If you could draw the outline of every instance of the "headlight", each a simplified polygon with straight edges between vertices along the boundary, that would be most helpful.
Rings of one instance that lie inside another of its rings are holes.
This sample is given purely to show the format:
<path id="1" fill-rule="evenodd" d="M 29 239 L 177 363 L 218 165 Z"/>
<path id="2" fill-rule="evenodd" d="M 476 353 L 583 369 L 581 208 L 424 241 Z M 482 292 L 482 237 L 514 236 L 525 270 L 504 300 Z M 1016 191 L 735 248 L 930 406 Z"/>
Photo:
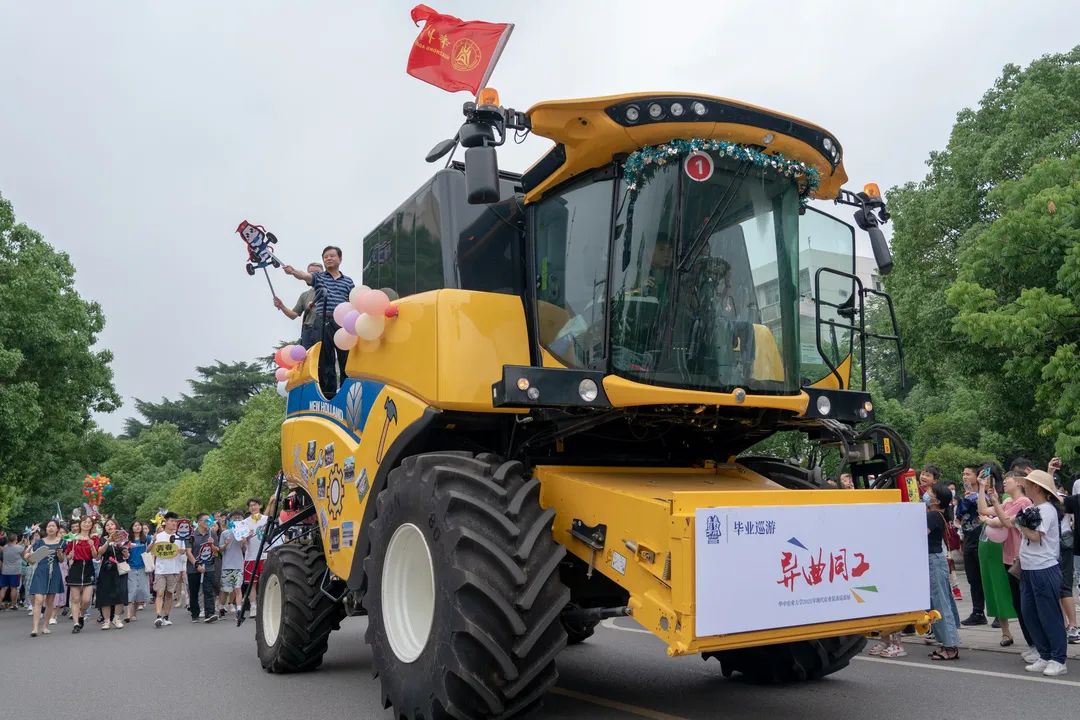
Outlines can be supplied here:
<path id="1" fill-rule="evenodd" d="M 579 383 L 578 390 L 579 397 L 586 402 L 592 402 L 598 397 L 598 386 L 592 379 L 586 378 Z"/>
<path id="2" fill-rule="evenodd" d="M 822 395 L 817 398 L 816 405 L 818 413 L 823 416 L 828 416 L 831 411 L 831 400 L 826 396 Z"/>
<path id="3" fill-rule="evenodd" d="M 684 113 L 684 106 L 678 102 L 674 102 L 670 107 L 670 112 L 673 117 L 681 117 Z"/>
<path id="4" fill-rule="evenodd" d="M 694 101 L 691 105 L 691 109 L 694 114 L 698 116 L 704 116 L 707 111 L 705 104 L 699 101 Z"/>
<path id="5" fill-rule="evenodd" d="M 633 123 L 638 121 L 640 117 L 640 111 L 636 106 L 632 105 L 626 108 L 624 114 L 627 121 Z"/>
<path id="6" fill-rule="evenodd" d="M 662 106 L 658 103 L 651 103 L 648 107 L 649 116 L 653 119 L 658 119 L 662 116 L 663 112 Z"/>

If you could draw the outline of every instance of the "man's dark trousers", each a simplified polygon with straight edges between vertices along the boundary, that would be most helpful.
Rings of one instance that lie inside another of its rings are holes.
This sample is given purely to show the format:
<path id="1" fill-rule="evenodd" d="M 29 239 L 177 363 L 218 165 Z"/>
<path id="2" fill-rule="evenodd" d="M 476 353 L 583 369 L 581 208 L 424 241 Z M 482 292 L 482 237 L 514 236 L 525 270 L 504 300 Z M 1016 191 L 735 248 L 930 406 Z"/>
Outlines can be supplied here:
<path id="1" fill-rule="evenodd" d="M 962 545 L 965 574 L 968 580 L 972 605 L 972 616 L 985 616 L 985 601 L 978 555 L 978 548 L 981 532 L 977 529 L 964 534 Z"/>
<path id="2" fill-rule="evenodd" d="M 322 343 L 319 360 L 319 375 L 320 385 L 325 396 L 329 399 L 335 394 L 346 377 L 345 370 L 348 353 L 336 347 L 333 340 L 335 332 L 340 328 L 331 318 L 326 318 L 323 324 Z"/>
<path id="3" fill-rule="evenodd" d="M 213 584 L 213 569 L 209 567 L 205 573 L 191 572 L 187 573 L 189 604 L 192 619 L 198 619 L 201 612 L 199 594 L 201 589 L 207 618 L 216 612 Z"/>

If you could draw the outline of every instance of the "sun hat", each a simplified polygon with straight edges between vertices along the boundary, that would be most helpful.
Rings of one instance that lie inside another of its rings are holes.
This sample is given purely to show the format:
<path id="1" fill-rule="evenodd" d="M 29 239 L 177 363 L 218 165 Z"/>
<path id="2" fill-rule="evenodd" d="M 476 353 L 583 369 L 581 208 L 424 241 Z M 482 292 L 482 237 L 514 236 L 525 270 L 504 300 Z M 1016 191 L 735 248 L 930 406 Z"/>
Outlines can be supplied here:
<path id="1" fill-rule="evenodd" d="M 1030 482 L 1043 488 L 1048 494 L 1053 495 L 1056 493 L 1055 483 L 1051 475 L 1045 471 L 1041 470 L 1034 470 L 1027 475 L 1025 479 Z"/>

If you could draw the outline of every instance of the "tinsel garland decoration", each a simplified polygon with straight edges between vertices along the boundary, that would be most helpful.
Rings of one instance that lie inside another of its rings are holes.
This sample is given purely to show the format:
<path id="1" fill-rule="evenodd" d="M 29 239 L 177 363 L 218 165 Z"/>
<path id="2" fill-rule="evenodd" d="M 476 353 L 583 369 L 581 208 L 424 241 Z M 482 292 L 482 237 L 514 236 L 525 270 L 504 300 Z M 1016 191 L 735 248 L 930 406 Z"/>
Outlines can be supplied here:
<path id="1" fill-rule="evenodd" d="M 642 147 L 628 156 L 623 165 L 623 178 L 628 190 L 634 192 L 651 179 L 654 174 L 669 163 L 679 162 L 688 155 L 698 151 L 715 153 L 719 156 L 751 163 L 756 166 L 773 170 L 784 176 L 792 179 L 798 183 L 801 204 L 805 205 L 820 183 L 820 176 L 817 169 L 803 162 L 789 159 L 779 153 L 768 154 L 748 146 L 721 140 L 708 140 L 695 138 L 689 140 L 675 139 L 659 145 Z"/>

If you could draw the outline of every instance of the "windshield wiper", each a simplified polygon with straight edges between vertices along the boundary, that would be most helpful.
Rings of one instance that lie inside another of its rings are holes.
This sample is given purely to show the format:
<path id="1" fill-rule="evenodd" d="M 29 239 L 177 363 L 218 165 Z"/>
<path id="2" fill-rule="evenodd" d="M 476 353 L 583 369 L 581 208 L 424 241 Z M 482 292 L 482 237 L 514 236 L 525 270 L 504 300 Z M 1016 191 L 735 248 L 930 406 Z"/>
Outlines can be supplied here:
<path id="1" fill-rule="evenodd" d="M 688 270 L 692 259 L 697 255 L 719 221 L 726 213 L 737 194 L 752 165 L 744 160 L 740 165 L 710 213 L 706 215 L 704 224 L 695 235 L 691 245 L 681 257 L 677 266 L 678 272 L 682 273 Z"/>

